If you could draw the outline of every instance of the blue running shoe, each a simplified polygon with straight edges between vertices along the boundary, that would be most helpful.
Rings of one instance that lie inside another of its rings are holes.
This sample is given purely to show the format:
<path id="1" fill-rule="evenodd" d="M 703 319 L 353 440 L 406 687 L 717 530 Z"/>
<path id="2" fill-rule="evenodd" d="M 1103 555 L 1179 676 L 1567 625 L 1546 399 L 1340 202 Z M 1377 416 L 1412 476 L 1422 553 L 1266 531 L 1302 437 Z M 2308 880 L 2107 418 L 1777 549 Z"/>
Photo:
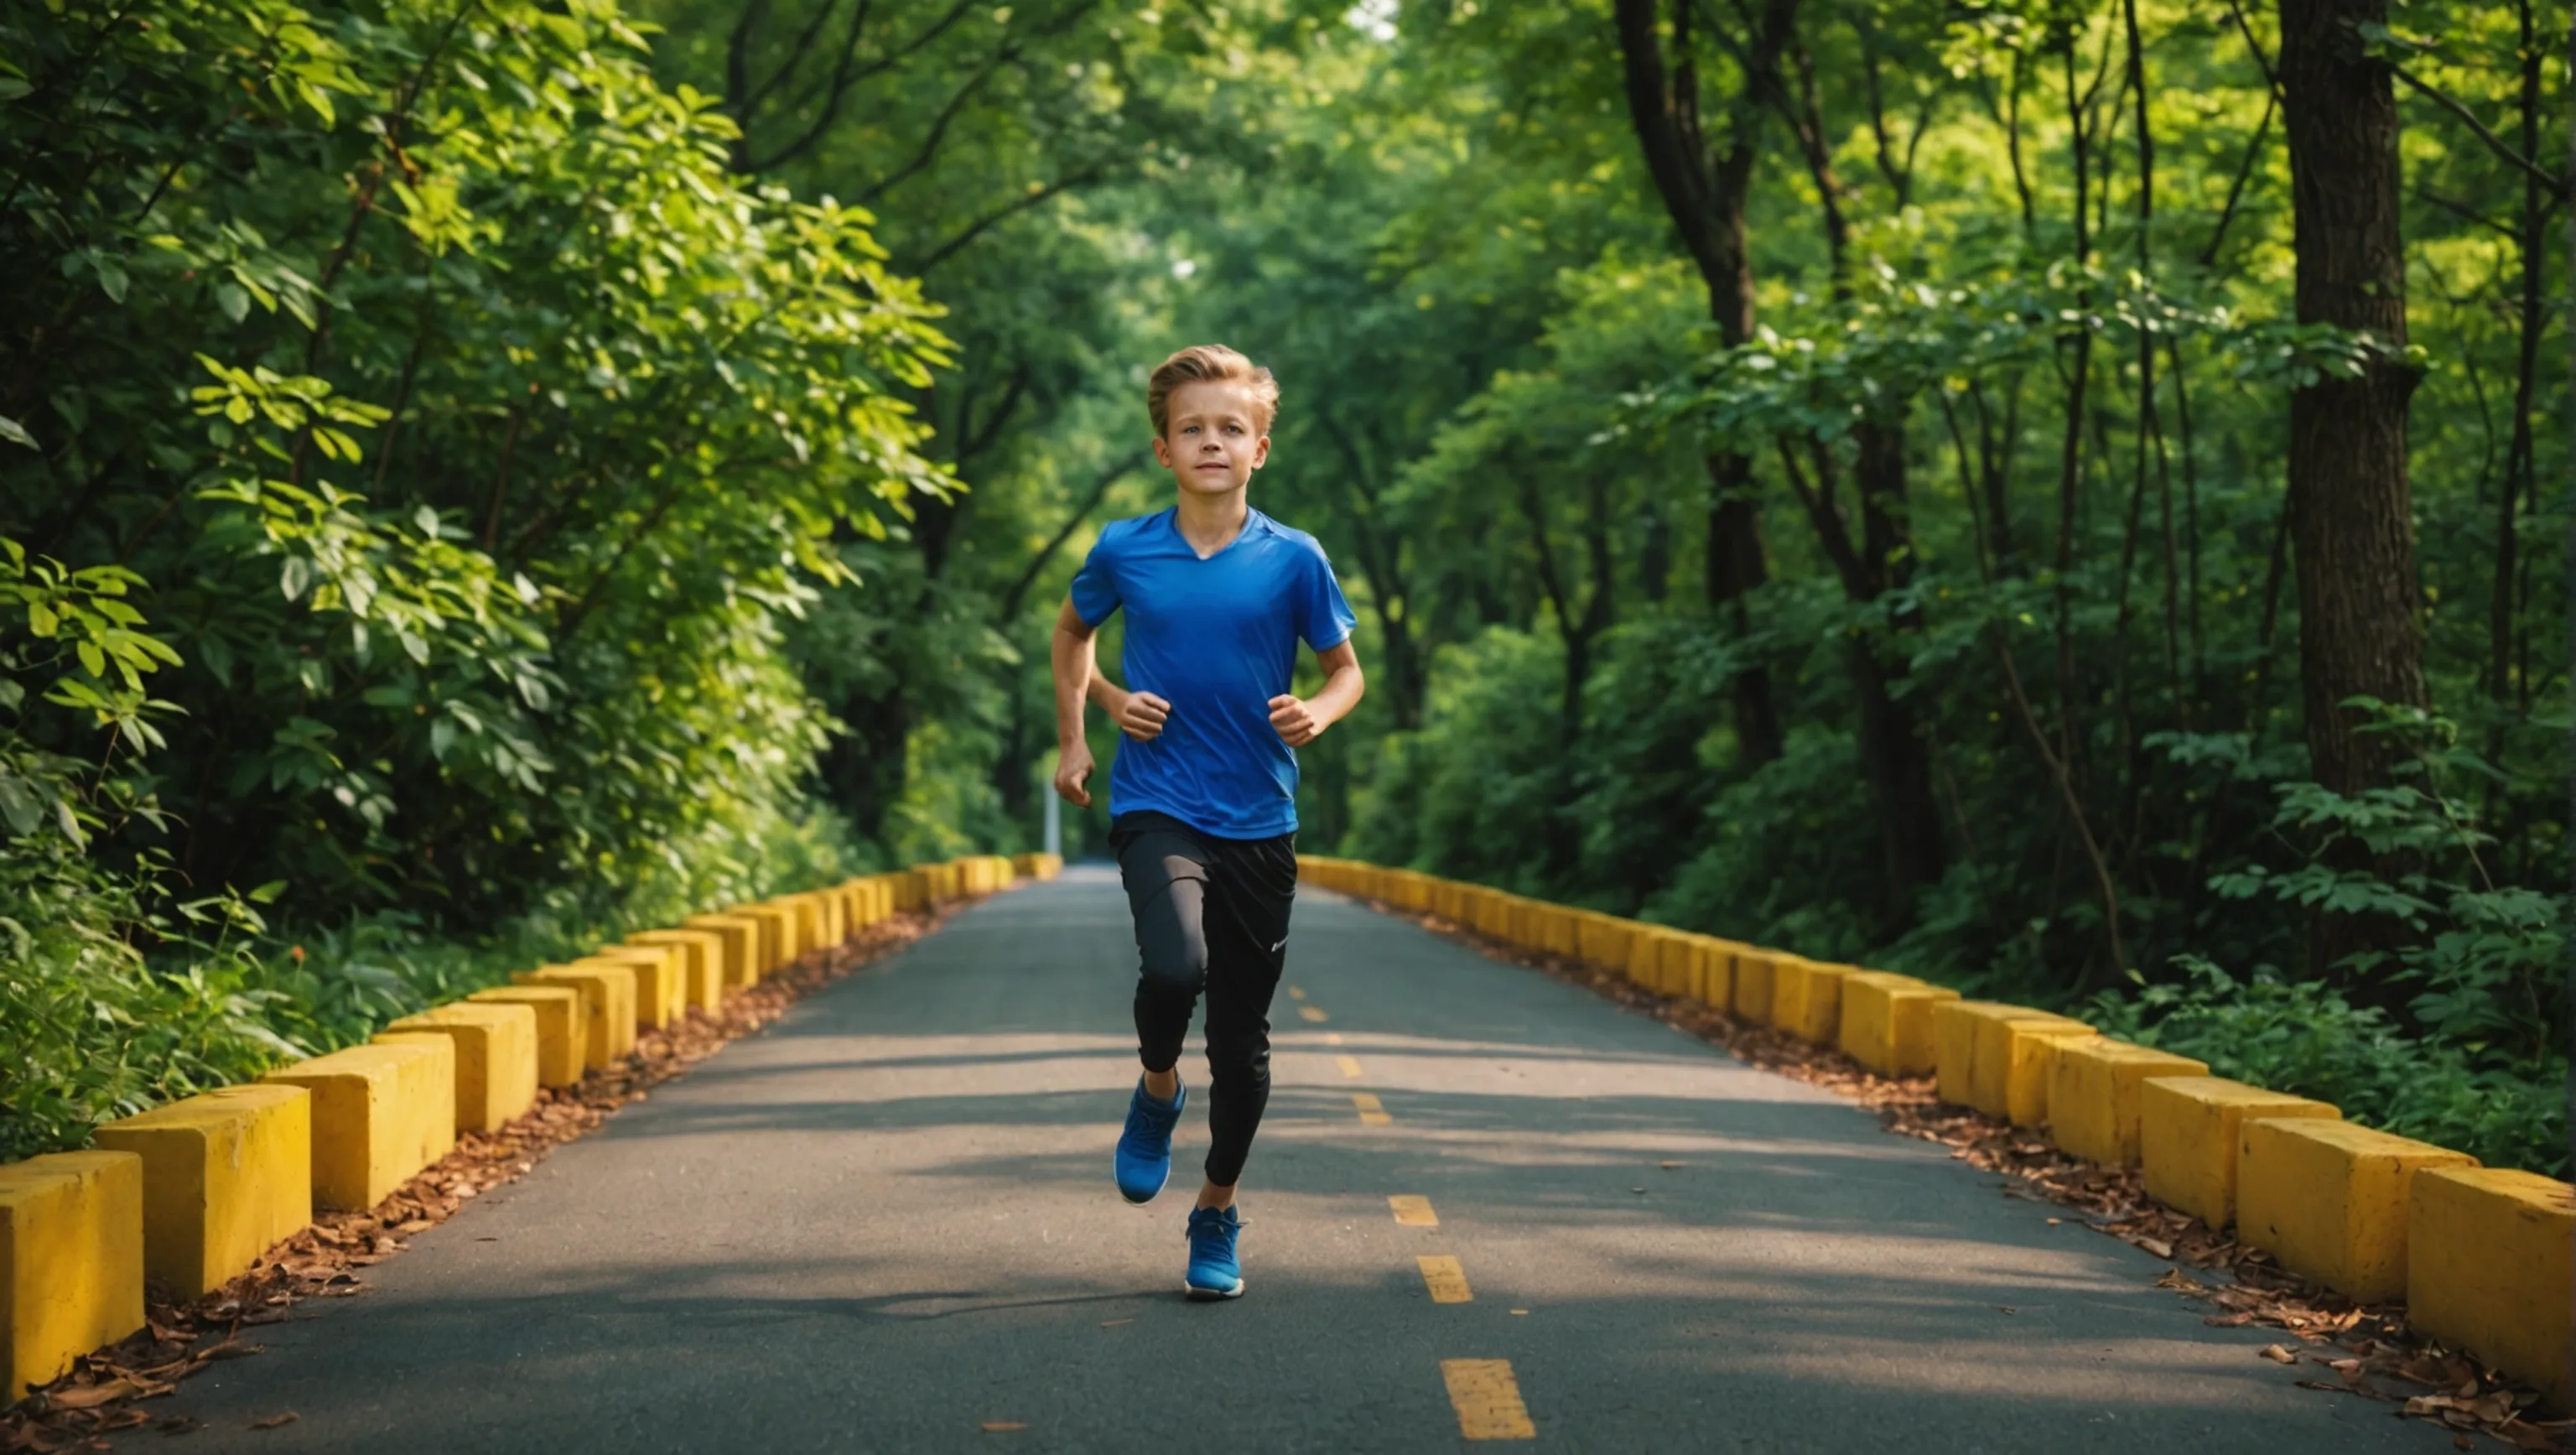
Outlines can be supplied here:
<path id="1" fill-rule="evenodd" d="M 1133 1205 L 1151 1201 L 1165 1187 L 1170 1171 L 1172 1135 L 1186 1102 L 1186 1086 L 1179 1087 L 1170 1103 L 1160 1102 L 1148 1095 L 1141 1077 L 1133 1094 L 1124 1130 L 1116 1146 L 1113 1160 L 1115 1180 L 1121 1195 Z"/>
<path id="2" fill-rule="evenodd" d="M 1236 1249 L 1241 1221 L 1234 1207 L 1221 1209 L 1199 1208 L 1190 1213 L 1186 1235 L 1190 1250 L 1185 1282 L 1186 1296 L 1195 1301 L 1211 1301 L 1239 1297 L 1244 1291 Z"/>

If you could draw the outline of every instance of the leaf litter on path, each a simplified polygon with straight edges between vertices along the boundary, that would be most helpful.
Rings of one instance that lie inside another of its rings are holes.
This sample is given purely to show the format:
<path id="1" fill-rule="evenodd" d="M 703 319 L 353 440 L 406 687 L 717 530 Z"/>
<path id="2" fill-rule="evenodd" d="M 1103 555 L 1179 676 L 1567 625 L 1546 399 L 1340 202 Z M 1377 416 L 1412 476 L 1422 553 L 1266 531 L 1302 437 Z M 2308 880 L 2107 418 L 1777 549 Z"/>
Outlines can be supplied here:
<path id="1" fill-rule="evenodd" d="M 639 1034 L 636 1051 L 621 1063 L 591 1073 L 575 1086 L 542 1090 L 534 1109 L 494 1133 L 462 1133 L 454 1150 L 364 1213 L 323 1212 L 309 1225 L 269 1250 L 244 1274 L 201 1298 L 182 1305 L 148 1289 L 145 1328 L 117 1344 L 80 1357 L 67 1374 L 0 1412 L 0 1455 L 110 1448 L 103 1435 L 152 1422 L 129 1402 L 173 1394 L 177 1383 L 216 1362 L 264 1353 L 238 1336 L 247 1328 L 319 1316 L 296 1308 L 306 1300 L 361 1296 L 368 1288 L 355 1272 L 403 1251 L 405 1237 L 431 1229 L 485 1191 L 516 1181 L 555 1148 L 598 1128 L 613 1112 L 735 1040 L 774 1022 L 804 996 L 924 936 L 956 908 L 950 908 L 897 915 L 837 946 L 808 956 L 730 997 L 714 1015 L 696 1011 L 679 1024 Z M 163 1433 L 181 1434 L 204 1426 L 188 1416 L 161 1420 Z M 275 1428 L 298 1418 L 289 1411 L 250 1428 Z"/>
<path id="2" fill-rule="evenodd" d="M 1887 1131 L 1949 1146 L 1953 1158 L 2012 1179 L 1998 1190 L 2006 1197 L 2061 1205 L 2083 1213 L 2083 1224 L 2178 1265 L 2223 1275 L 2225 1282 L 2204 1282 L 2176 1266 L 2153 1285 L 2214 1306 L 2203 1323 L 2225 1329 L 2259 1324 L 2296 1334 L 2301 1348 L 2275 1343 L 2256 1352 L 2276 1363 L 2312 1362 L 2333 1370 L 2336 1380 L 2298 1380 L 2302 1387 L 2388 1402 L 2401 1414 L 2488 1436 L 2518 1450 L 2576 1455 L 2576 1421 L 2527 1418 L 2539 1394 L 2409 1328 L 2403 1304 L 2363 1306 L 2285 1271 L 2270 1256 L 2146 1195 L 2138 1169 L 2102 1167 L 2062 1153 L 2034 1129 L 2017 1127 L 1939 1100 L 1932 1077 L 1884 1077 L 1865 1069 L 1836 1050 L 1811 1044 L 1776 1028 L 1744 1025 L 1702 1003 L 1645 990 L 1618 973 L 1499 941 L 1443 917 L 1363 898 L 1375 912 L 1406 920 L 1497 960 L 1536 969 L 1719 1045 L 1747 1064 L 1825 1088 L 1878 1112 Z M 2429 1394 L 2382 1387 L 2381 1380 L 2430 1390 Z"/>

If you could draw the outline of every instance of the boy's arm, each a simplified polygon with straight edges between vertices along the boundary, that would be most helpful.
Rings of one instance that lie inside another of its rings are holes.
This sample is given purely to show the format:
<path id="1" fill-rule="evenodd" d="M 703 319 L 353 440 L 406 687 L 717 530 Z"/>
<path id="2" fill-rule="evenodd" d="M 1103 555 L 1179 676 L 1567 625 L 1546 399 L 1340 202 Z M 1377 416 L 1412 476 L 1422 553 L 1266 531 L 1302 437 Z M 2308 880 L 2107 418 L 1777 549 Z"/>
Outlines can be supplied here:
<path id="1" fill-rule="evenodd" d="M 1083 620 L 1069 598 L 1059 613 L 1051 641 L 1051 661 L 1056 697 L 1060 757 L 1054 783 L 1060 795 L 1077 806 L 1089 807 L 1090 799 L 1085 781 L 1095 766 L 1084 729 L 1083 708 L 1086 701 L 1098 704 L 1131 737 L 1143 742 L 1158 736 L 1169 712 L 1169 703 L 1152 692 L 1129 692 L 1106 680 L 1096 669 L 1096 630 Z"/>
<path id="2" fill-rule="evenodd" d="M 1086 781 L 1095 766 L 1084 727 L 1084 705 L 1097 683 L 1095 630 L 1083 621 L 1068 598 L 1060 612 L 1051 637 L 1051 660 L 1059 741 L 1059 759 L 1053 782 L 1058 795 L 1081 808 L 1091 805 Z"/>
<path id="3" fill-rule="evenodd" d="M 1317 666 L 1327 675 L 1324 685 L 1311 697 L 1302 699 L 1284 694 L 1269 701 L 1270 721 L 1282 738 L 1291 748 L 1305 746 L 1352 710 L 1363 697 L 1366 683 L 1351 640 L 1347 638 L 1337 646 L 1316 653 Z"/>

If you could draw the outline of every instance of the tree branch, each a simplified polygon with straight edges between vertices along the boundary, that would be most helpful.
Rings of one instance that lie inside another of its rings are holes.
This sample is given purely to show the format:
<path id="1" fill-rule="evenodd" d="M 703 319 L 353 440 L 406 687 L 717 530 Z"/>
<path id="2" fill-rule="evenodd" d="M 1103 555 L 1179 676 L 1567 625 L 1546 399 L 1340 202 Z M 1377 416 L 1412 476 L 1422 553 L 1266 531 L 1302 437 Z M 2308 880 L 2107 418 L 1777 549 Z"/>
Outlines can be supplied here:
<path id="1" fill-rule="evenodd" d="M 1042 204 L 1060 193 L 1091 184 L 1101 179 L 1108 170 L 1107 164 L 1096 164 L 1037 188 L 974 221 L 954 237 L 934 250 L 919 264 L 910 270 L 916 280 L 923 278 L 992 227 L 1019 213 Z"/>
<path id="2" fill-rule="evenodd" d="M 1117 482 L 1140 467 L 1146 457 L 1145 451 L 1137 450 L 1114 461 L 1097 476 L 1082 502 L 1025 566 L 1004 593 L 999 618 L 1006 622 L 1016 617 L 1025 595 L 1047 564 L 1073 533 L 1101 504 Z"/>
<path id="3" fill-rule="evenodd" d="M 970 98 L 1005 65 L 1016 59 L 1018 53 L 1014 47 L 1004 46 L 958 88 L 935 117 L 921 146 L 910 160 L 890 174 L 867 187 L 856 200 L 860 206 L 868 206 L 888 191 L 930 166 L 944 143 L 947 132 Z"/>
<path id="4" fill-rule="evenodd" d="M 2551 174 L 2508 144 L 2487 127 L 2462 103 L 2424 81 L 2394 62 L 2387 62 L 2390 72 L 2426 99 L 2464 123 L 2495 156 L 2533 178 L 2554 198 L 2565 201 L 2570 191 L 2568 179 Z"/>

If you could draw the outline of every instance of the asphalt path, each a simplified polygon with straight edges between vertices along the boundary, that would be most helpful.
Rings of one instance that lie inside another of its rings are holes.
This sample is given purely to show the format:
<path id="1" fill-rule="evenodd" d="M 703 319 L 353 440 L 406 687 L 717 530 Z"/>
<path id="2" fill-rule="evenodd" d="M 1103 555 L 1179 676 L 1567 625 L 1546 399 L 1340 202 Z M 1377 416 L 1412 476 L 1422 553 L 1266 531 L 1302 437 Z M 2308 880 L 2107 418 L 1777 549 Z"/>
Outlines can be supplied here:
<path id="1" fill-rule="evenodd" d="M 1425 1451 L 1467 1444 L 1464 1427 L 1579 1451 L 2230 1451 L 2330 1455 L 2449 1450 L 2449 1434 L 2357 1399 L 2295 1388 L 2312 1370 L 2257 1357 L 2278 1332 L 2207 1328 L 2200 1307 L 2151 1286 L 2168 1265 L 2038 1205 L 1827 1093 L 1753 1069 L 1661 1023 L 1315 891 L 1301 898 L 1278 1006 L 1273 1100 L 1244 1183 L 1246 1296 L 1216 1305 L 1182 1299 L 1183 1224 L 1207 1135 L 1200 1098 L 1183 1123 L 1172 1191 L 1142 1210 L 1117 1198 L 1108 1160 L 1136 1069 L 1127 1009 L 1135 955 L 1113 873 L 1084 867 L 972 908 L 909 949 L 824 990 L 369 1269 L 373 1292 L 255 1332 L 265 1355 L 221 1364 L 154 1409 L 206 1424 L 174 1447 L 196 1451 L 1098 1450 Z"/>

